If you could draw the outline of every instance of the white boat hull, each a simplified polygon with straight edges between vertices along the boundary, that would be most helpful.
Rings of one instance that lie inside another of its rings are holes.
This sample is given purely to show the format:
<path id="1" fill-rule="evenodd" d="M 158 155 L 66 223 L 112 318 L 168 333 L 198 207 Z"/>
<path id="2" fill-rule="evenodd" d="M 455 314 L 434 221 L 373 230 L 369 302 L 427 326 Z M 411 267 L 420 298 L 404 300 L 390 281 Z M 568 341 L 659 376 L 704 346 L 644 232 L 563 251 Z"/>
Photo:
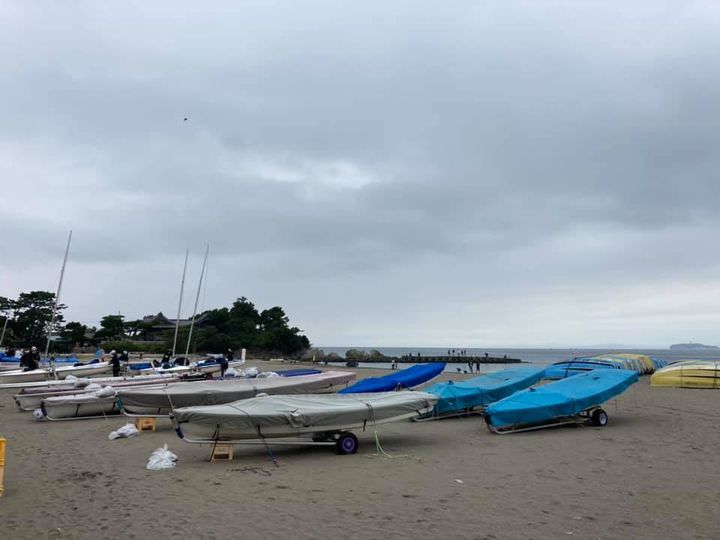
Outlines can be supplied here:
<path id="1" fill-rule="evenodd" d="M 53 397 L 65 396 L 69 397 L 92 393 L 92 391 L 87 391 L 80 387 L 75 387 L 68 385 L 54 387 L 48 386 L 39 391 L 39 389 L 24 389 L 19 393 L 13 396 L 17 406 L 20 411 L 32 411 L 41 407 L 42 401 L 48 398 Z M 134 380 L 130 379 L 101 384 L 102 387 L 111 386 L 117 390 L 122 389 L 155 386 L 177 381 L 177 377 L 159 377 L 138 377 Z"/>
<path id="2" fill-rule="evenodd" d="M 117 405 L 115 397 L 109 397 L 81 396 L 86 399 L 73 399 L 69 398 L 61 400 L 47 399 L 43 400 L 41 407 L 46 417 L 52 420 L 89 417 L 101 415 L 119 414 L 120 411 Z"/>
<path id="3" fill-rule="evenodd" d="M 105 373 L 111 371 L 111 367 L 107 362 L 102 362 L 83 366 L 68 366 L 58 367 L 54 370 L 47 368 L 41 368 L 29 371 L 15 370 L 0 373 L 0 384 L 31 382 L 39 382 L 54 379 L 56 374 L 58 379 L 63 379 L 70 375 L 77 377 L 88 377 Z"/>

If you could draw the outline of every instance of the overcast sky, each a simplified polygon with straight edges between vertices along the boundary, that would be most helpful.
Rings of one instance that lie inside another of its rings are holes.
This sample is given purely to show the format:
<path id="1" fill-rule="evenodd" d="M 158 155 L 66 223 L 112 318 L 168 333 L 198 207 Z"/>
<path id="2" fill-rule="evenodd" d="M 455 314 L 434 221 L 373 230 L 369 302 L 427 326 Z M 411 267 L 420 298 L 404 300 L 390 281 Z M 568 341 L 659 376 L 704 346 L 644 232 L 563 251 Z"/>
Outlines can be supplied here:
<path id="1" fill-rule="evenodd" d="M 35 2 L 5 0 L 0 8 L 0 194 L 2 205 L 1 295 L 56 287 L 68 230 L 75 232 L 61 300 L 69 305 L 65 318 L 93 324 L 110 312 L 133 318 L 160 311 L 174 317 L 185 249 L 191 252 L 183 316 L 190 316 L 205 243 L 210 243 L 208 283 L 200 308 L 220 307 L 246 295 L 261 309 L 279 304 L 316 345 L 509 347 L 615 344 L 658 346 L 689 340 L 720 344 L 720 61 L 719 2 L 555 2 L 403 1 L 385 2 Z"/>

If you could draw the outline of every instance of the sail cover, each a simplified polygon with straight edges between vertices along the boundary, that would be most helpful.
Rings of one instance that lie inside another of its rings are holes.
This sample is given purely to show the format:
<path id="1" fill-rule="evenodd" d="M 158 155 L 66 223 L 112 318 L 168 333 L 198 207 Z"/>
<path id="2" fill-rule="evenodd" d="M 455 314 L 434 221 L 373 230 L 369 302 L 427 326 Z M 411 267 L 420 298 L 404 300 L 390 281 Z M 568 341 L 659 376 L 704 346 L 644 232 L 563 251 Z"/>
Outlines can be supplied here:
<path id="1" fill-rule="evenodd" d="M 283 395 L 263 396 L 221 405 L 180 408 L 173 411 L 173 417 L 178 424 L 189 423 L 217 426 L 222 429 L 253 434 L 266 429 L 288 426 L 294 429 L 316 428 L 321 431 L 323 427 L 345 426 L 350 427 L 366 423 L 381 422 L 394 418 L 417 414 L 429 410 L 437 400 L 436 396 L 423 392 L 410 391 L 352 395 L 329 394 L 323 395 Z"/>
<path id="2" fill-rule="evenodd" d="M 354 372 L 329 371 L 317 374 L 291 377 L 279 377 L 248 379 L 237 379 L 214 381 L 184 382 L 170 384 L 164 387 L 125 389 L 118 392 L 124 408 L 130 411 L 138 407 L 149 408 L 170 408 L 200 405 L 211 405 L 225 403 L 253 397 L 260 393 L 276 394 L 281 393 L 286 394 L 320 392 L 334 386 L 345 384 L 355 378 Z"/>
<path id="3" fill-rule="evenodd" d="M 483 407 L 508 396 L 519 390 L 526 388 L 540 381 L 543 377 L 545 369 L 541 367 L 523 367 L 490 373 L 477 377 L 456 382 L 452 381 L 435 384 L 426 389 L 427 392 L 438 396 L 438 402 L 433 411 L 434 415 L 439 415 L 462 411 L 478 407 Z"/>

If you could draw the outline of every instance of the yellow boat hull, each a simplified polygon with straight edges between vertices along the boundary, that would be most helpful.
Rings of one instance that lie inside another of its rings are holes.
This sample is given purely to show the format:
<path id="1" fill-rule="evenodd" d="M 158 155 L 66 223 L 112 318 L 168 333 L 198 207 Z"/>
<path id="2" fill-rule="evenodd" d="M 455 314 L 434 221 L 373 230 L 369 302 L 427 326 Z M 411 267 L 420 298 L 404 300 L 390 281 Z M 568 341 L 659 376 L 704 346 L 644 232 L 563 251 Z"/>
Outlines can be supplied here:
<path id="1" fill-rule="evenodd" d="M 659 387 L 695 388 L 710 389 L 720 389 L 720 362 L 706 362 L 690 361 L 684 362 L 676 363 L 659 370 L 651 376 L 651 385 Z"/>

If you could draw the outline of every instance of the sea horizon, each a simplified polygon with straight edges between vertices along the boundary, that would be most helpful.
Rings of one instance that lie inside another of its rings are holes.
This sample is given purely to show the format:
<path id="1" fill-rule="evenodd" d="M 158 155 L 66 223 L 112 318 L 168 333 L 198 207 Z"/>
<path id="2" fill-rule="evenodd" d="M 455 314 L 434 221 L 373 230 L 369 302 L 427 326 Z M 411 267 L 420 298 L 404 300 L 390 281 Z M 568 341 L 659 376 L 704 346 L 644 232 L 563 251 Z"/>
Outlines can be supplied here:
<path id="1" fill-rule="evenodd" d="M 472 357 L 483 357 L 487 352 L 489 356 L 500 357 L 517 358 L 524 363 L 536 365 L 547 365 L 557 362 L 583 356 L 593 356 L 611 353 L 624 353 L 643 354 L 671 362 L 687 359 L 720 360 L 720 350 L 674 350 L 658 348 L 628 348 L 606 347 L 593 348 L 587 347 L 561 348 L 491 348 L 403 347 L 372 347 L 350 346 L 315 346 L 326 354 L 335 353 L 344 358 L 347 351 L 353 349 L 370 352 L 376 350 L 384 355 L 397 357 L 410 355 L 423 357 L 434 356 L 449 356 L 458 356 L 458 362 L 448 363 L 446 371 L 456 371 L 463 368 Z M 508 364 L 482 364 L 482 371 L 496 371 L 511 366 Z M 361 367 L 389 368 L 390 364 L 378 363 L 360 363 Z M 465 351 L 465 355 L 461 356 L 459 351 Z"/>

